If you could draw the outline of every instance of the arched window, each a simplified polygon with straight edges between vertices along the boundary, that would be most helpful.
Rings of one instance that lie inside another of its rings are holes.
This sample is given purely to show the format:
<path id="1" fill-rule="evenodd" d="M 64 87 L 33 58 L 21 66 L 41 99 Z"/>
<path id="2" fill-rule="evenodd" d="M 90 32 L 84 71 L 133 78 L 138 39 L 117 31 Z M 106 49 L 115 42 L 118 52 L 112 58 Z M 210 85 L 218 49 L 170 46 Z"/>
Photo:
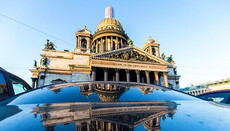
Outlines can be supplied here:
<path id="1" fill-rule="evenodd" d="M 107 50 L 106 47 L 106 43 L 103 43 L 104 48 L 103 46 L 105 52 Z"/>
<path id="2" fill-rule="evenodd" d="M 152 48 L 152 54 L 155 55 L 156 55 L 156 53 L 155 48 Z"/>
<path id="3" fill-rule="evenodd" d="M 101 47 L 100 48 L 101 44 L 98 44 L 98 53 L 102 52 L 100 51 Z"/>
<path id="4" fill-rule="evenodd" d="M 118 49 L 121 48 L 121 43 L 119 41 L 118 45 Z"/>
<path id="5" fill-rule="evenodd" d="M 111 50 L 114 50 L 115 48 L 115 42 L 113 40 Z"/>
<path id="6" fill-rule="evenodd" d="M 81 48 L 87 48 L 87 43 L 86 39 L 82 39 L 81 42 Z"/>

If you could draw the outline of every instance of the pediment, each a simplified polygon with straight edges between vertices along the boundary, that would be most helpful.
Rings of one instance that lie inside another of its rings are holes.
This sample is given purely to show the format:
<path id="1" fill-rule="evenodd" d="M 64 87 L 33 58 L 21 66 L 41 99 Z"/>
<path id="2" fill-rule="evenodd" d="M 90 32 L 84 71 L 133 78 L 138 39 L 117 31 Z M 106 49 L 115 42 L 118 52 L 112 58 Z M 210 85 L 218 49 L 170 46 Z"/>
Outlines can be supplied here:
<path id="1" fill-rule="evenodd" d="M 168 64 L 168 62 L 162 59 L 150 54 L 149 53 L 142 50 L 134 46 L 130 46 L 130 47 L 123 48 L 116 50 L 106 52 L 93 55 L 92 58 L 95 59 L 115 60 L 121 61 L 134 62 L 148 63 L 163 64 Z"/>
<path id="2" fill-rule="evenodd" d="M 136 113 L 120 114 L 119 113 L 115 115 L 105 116 L 104 116 L 95 117 L 105 121 L 111 121 L 115 123 L 123 123 L 125 125 L 133 126 L 137 124 L 137 123 L 140 124 L 140 120 L 142 123 L 144 120 L 148 120 L 148 118 L 155 114 L 158 114 L 156 113 Z"/>

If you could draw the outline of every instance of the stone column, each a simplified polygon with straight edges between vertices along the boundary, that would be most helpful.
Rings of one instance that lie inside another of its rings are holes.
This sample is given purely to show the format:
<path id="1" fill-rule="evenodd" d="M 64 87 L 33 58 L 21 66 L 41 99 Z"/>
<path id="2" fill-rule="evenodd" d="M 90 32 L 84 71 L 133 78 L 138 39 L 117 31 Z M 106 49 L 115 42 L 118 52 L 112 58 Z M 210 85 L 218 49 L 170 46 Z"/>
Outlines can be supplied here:
<path id="1" fill-rule="evenodd" d="M 35 89 L 36 87 L 36 82 L 38 78 L 31 78 L 32 80 L 32 88 Z"/>
<path id="2" fill-rule="evenodd" d="M 123 41 L 122 37 L 120 40 L 122 48 L 123 47 L 124 47 Z"/>
<path id="3" fill-rule="evenodd" d="M 78 36 L 76 36 L 76 49 L 78 46 Z"/>
<path id="4" fill-rule="evenodd" d="M 91 129 L 91 121 L 87 121 L 87 131 L 90 131 Z"/>
<path id="5" fill-rule="evenodd" d="M 164 86 L 167 87 L 168 87 L 168 83 L 167 72 L 163 72 L 164 82 Z"/>
<path id="6" fill-rule="evenodd" d="M 156 53 L 157 57 L 161 57 L 159 47 L 156 49 Z"/>
<path id="7" fill-rule="evenodd" d="M 136 71 L 137 82 L 141 83 L 140 82 L 140 72 L 141 71 L 137 70 Z"/>
<path id="8" fill-rule="evenodd" d="M 89 49 L 90 45 L 90 39 L 88 38 L 86 38 L 87 42 L 87 47 L 85 48 Z"/>
<path id="9" fill-rule="evenodd" d="M 125 70 L 126 72 L 126 76 L 127 82 L 130 82 L 130 70 Z"/>
<path id="10" fill-rule="evenodd" d="M 98 40 L 96 40 L 95 44 L 96 42 L 96 53 L 100 52 L 98 50 Z"/>
<path id="11" fill-rule="evenodd" d="M 101 42 L 100 47 L 101 45 L 100 49 L 100 53 L 103 52 L 104 52 L 104 44 L 102 38 L 100 38 L 100 44 Z"/>
<path id="12" fill-rule="evenodd" d="M 116 77 L 116 81 L 119 81 L 119 69 L 116 69 L 115 71 Z"/>
<path id="13" fill-rule="evenodd" d="M 75 130 L 80 131 L 81 131 L 82 126 L 81 128 L 81 122 L 75 122 L 75 126 L 78 128 Z"/>
<path id="14" fill-rule="evenodd" d="M 106 35 L 105 40 L 105 42 L 107 49 L 105 49 L 109 51 L 110 50 L 108 42 L 108 39 Z"/>
<path id="15" fill-rule="evenodd" d="M 156 121 L 155 126 L 160 126 L 160 117 L 156 118 Z"/>
<path id="16" fill-rule="evenodd" d="M 154 71 L 155 83 L 156 85 L 160 85 L 159 81 L 159 77 L 158 72 Z"/>
<path id="17" fill-rule="evenodd" d="M 92 67 L 92 74 L 91 79 L 92 81 L 96 81 L 96 68 Z"/>
<path id="18" fill-rule="evenodd" d="M 80 37 L 78 37 L 78 49 L 80 46 Z"/>
<path id="19" fill-rule="evenodd" d="M 152 52 L 152 48 L 153 47 L 149 46 L 149 53 L 153 55 Z"/>
<path id="20" fill-rule="evenodd" d="M 105 122 L 103 121 L 101 121 L 101 129 L 104 130 L 105 130 Z"/>
<path id="21" fill-rule="evenodd" d="M 116 42 L 117 48 L 115 49 L 118 49 L 118 37 L 116 37 Z M 120 47 L 119 46 L 119 48 L 120 48 Z"/>
<path id="22" fill-rule="evenodd" d="M 107 124 L 108 128 L 107 126 L 108 131 L 111 131 L 112 129 L 112 125 L 109 121 Z"/>
<path id="23" fill-rule="evenodd" d="M 150 84 L 150 80 L 149 71 L 145 71 L 147 83 Z"/>
<path id="24" fill-rule="evenodd" d="M 104 68 L 104 81 L 108 81 L 108 69 L 106 68 Z"/>
<path id="25" fill-rule="evenodd" d="M 115 47 L 113 47 L 113 36 L 111 36 L 111 47 L 115 49 Z"/>

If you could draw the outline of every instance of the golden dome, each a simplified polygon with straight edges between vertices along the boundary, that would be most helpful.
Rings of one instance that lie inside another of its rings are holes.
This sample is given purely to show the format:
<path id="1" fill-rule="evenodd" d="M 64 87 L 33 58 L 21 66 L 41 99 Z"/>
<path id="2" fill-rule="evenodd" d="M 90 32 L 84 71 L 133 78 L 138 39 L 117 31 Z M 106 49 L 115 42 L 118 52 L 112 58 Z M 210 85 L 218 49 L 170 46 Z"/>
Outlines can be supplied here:
<path id="1" fill-rule="evenodd" d="M 97 31 L 106 30 L 118 30 L 122 32 L 123 32 L 123 30 L 122 26 L 120 22 L 114 18 L 110 17 L 112 18 L 106 18 L 101 21 L 97 27 Z"/>

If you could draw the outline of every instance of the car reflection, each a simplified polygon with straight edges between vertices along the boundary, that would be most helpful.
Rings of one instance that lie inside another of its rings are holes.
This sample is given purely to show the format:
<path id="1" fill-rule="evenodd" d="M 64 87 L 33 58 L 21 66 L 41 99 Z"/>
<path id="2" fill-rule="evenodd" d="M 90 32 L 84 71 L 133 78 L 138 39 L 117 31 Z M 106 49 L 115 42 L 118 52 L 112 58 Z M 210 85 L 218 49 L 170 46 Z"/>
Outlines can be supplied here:
<path id="1" fill-rule="evenodd" d="M 132 88 L 132 85 L 128 85 L 106 84 L 82 84 L 80 85 L 76 85 L 80 87 L 80 92 L 83 96 L 90 97 L 95 91 L 99 97 L 102 102 L 90 102 L 68 103 L 62 103 L 46 104 L 33 108 L 33 112 L 35 116 L 40 115 L 43 126 L 48 130 L 54 130 L 55 126 L 61 124 L 74 123 L 76 130 L 80 131 L 83 130 L 107 130 L 111 131 L 120 130 L 133 130 L 136 126 L 142 125 L 147 130 L 160 130 L 160 121 L 166 119 L 166 115 L 172 118 L 176 112 L 177 104 L 172 101 L 145 101 L 121 102 L 117 102 L 124 92 Z M 150 88 L 142 86 L 138 88 L 143 94 L 153 93 L 154 88 Z M 53 87 L 49 90 L 60 91 L 59 87 Z"/>
<path id="2" fill-rule="evenodd" d="M 102 102 L 111 102 L 118 101 L 120 97 L 123 93 L 127 91 L 131 88 L 137 88 L 143 94 L 152 94 L 154 90 L 157 90 L 166 91 L 168 90 L 158 86 L 150 86 L 146 84 L 139 84 L 121 83 L 110 83 L 102 82 L 104 83 L 92 82 L 84 82 L 86 83 L 80 82 L 82 83 L 70 83 L 58 85 L 54 85 L 47 87 L 48 89 L 53 91 L 56 94 L 60 92 L 61 92 L 62 88 L 65 87 L 74 86 L 78 86 L 80 89 L 80 94 L 87 97 L 88 99 L 95 91 L 96 93 Z"/>

